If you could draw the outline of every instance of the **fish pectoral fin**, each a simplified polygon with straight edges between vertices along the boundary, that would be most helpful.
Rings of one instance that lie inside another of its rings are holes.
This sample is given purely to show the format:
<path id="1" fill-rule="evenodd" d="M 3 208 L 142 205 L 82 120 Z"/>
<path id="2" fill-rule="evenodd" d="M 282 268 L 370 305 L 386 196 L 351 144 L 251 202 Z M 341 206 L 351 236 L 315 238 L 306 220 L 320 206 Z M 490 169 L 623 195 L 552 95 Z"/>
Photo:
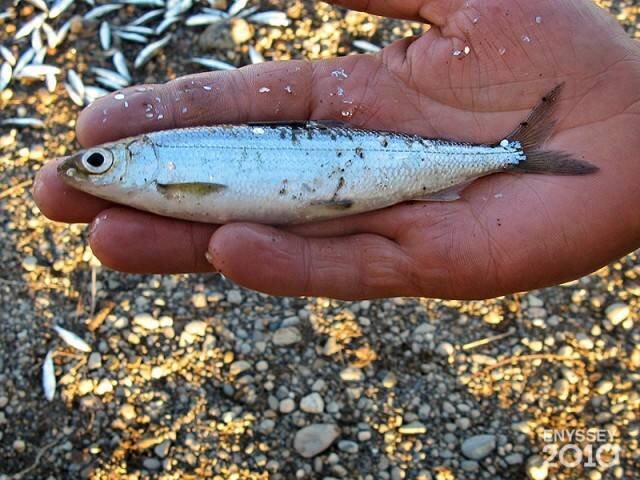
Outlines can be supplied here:
<path id="1" fill-rule="evenodd" d="M 461 193 L 466 187 L 473 182 L 465 182 L 465 183 L 454 186 L 440 191 L 432 193 L 412 199 L 412 200 L 417 201 L 424 201 L 451 202 L 459 200 L 461 197 Z"/>
<path id="2" fill-rule="evenodd" d="M 158 192 L 166 196 L 184 195 L 203 196 L 210 194 L 215 193 L 227 188 L 224 184 L 204 182 L 194 182 L 172 183 L 158 183 L 155 184 Z"/>

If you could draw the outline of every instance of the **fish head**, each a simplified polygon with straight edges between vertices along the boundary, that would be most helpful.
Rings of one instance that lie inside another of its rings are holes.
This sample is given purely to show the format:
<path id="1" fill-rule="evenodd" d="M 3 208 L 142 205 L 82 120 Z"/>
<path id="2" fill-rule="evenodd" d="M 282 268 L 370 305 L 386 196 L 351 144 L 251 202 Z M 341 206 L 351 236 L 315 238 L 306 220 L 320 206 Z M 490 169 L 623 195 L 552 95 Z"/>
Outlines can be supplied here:
<path id="1" fill-rule="evenodd" d="M 85 149 L 64 159 L 58 166 L 58 175 L 67 183 L 80 189 L 91 192 L 100 188 L 121 182 L 127 169 L 127 164 L 130 158 L 130 152 L 124 143 L 113 143 Z"/>

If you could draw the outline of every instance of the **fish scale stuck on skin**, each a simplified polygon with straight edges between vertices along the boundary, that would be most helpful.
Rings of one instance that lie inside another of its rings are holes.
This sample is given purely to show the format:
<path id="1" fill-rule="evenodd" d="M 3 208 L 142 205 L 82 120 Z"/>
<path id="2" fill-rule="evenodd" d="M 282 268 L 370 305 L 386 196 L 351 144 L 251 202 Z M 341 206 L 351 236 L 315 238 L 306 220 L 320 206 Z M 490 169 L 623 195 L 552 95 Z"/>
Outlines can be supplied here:
<path id="1" fill-rule="evenodd" d="M 491 145 L 475 145 L 394 133 L 348 128 L 335 122 L 317 122 L 290 124 L 225 125 L 154 132 L 81 151 L 62 162 L 58 171 L 62 179 L 74 187 L 102 198 L 165 216 L 211 223 L 246 221 L 268 224 L 302 223 L 375 210 L 410 200 L 455 200 L 463 187 L 481 176 L 501 172 L 576 175 L 594 172 L 598 169 L 565 153 L 544 150 L 543 145 L 551 133 L 560 86 L 547 95 L 510 137 Z"/>

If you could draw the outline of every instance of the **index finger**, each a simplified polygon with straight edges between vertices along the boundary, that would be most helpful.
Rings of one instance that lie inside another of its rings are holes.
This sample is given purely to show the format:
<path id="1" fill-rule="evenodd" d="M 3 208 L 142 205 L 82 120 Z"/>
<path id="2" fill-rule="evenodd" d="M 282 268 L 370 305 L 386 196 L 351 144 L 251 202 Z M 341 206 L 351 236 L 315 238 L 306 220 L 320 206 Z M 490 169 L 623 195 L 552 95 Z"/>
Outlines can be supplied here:
<path id="1" fill-rule="evenodd" d="M 358 79 L 363 80 L 379 62 L 373 55 L 357 55 L 318 62 L 303 61 L 269 62 L 245 67 L 238 70 L 209 72 L 182 77 L 164 84 L 133 86 L 99 99 L 81 113 L 77 126 L 78 141 L 85 147 L 157 130 L 216 124 L 264 121 L 303 121 L 311 118 L 338 119 L 343 109 L 342 98 L 330 94 L 335 91 L 338 83 L 353 85 L 354 91 L 360 88 Z M 354 81 L 346 82 L 347 77 L 355 77 Z M 355 96 L 357 92 L 349 91 Z"/>

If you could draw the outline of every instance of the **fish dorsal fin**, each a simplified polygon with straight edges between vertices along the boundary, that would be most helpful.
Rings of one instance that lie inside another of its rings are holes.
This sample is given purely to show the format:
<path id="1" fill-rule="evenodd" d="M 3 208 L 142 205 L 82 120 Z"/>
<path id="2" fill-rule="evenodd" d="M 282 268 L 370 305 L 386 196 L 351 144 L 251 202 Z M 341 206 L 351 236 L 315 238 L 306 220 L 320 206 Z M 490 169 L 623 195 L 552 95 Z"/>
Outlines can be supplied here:
<path id="1" fill-rule="evenodd" d="M 335 128 L 345 128 L 350 127 L 348 123 L 338 120 L 309 120 L 307 121 L 277 121 L 255 122 L 250 122 L 246 124 L 251 127 L 266 127 L 275 128 L 279 127 L 300 128 L 318 128 L 322 129 Z"/>

